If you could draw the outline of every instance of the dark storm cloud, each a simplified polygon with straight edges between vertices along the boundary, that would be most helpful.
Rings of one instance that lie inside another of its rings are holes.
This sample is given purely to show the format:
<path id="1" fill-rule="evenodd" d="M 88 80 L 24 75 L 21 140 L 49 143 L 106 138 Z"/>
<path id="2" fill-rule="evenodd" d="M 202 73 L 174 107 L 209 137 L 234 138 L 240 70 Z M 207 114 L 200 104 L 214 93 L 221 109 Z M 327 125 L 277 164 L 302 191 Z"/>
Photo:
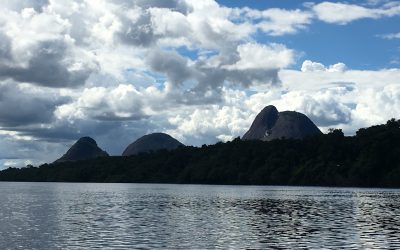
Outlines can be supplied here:
<path id="1" fill-rule="evenodd" d="M 19 82 L 33 83 L 38 85 L 57 88 L 66 87 L 75 87 L 84 85 L 89 76 L 93 72 L 93 68 L 85 67 L 75 70 L 68 69 L 71 63 L 66 60 L 68 46 L 62 41 L 54 40 L 56 41 L 47 41 L 39 43 L 36 50 L 32 51 L 34 54 L 28 63 L 27 67 L 16 66 L 3 63 L 0 66 L 0 78 L 11 78 Z M 0 53 L 4 54 L 4 52 L 0 52 Z"/>
<path id="2" fill-rule="evenodd" d="M 32 124 L 49 123 L 53 120 L 56 106 L 65 103 L 70 99 L 66 98 L 56 98 L 48 96 L 35 96 L 35 94 L 20 90 L 15 85 L 11 85 L 0 85 L 0 126 L 5 127 L 12 127 Z"/>

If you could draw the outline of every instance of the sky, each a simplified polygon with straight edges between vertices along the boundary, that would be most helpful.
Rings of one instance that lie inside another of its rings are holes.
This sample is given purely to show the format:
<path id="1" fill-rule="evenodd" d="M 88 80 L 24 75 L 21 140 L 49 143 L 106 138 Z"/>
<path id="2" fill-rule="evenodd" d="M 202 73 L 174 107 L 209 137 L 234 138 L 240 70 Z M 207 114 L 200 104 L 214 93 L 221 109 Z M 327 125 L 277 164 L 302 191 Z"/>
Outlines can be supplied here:
<path id="1" fill-rule="evenodd" d="M 69 0 L 8 0 L 0 2 L 0 169 L 52 162 L 61 156 L 81 136 L 92 136 L 100 147 L 112 155 L 121 155 L 126 146 L 143 135 L 154 132 L 168 133 L 185 144 L 197 146 L 230 140 L 244 134 L 259 111 L 267 105 L 274 105 L 281 111 L 292 110 L 304 113 L 323 131 L 333 128 L 340 128 L 348 135 L 353 135 L 360 128 L 383 123 L 392 118 L 400 119 L 400 2 L 383 0 L 347 1 L 241 0 Z"/>

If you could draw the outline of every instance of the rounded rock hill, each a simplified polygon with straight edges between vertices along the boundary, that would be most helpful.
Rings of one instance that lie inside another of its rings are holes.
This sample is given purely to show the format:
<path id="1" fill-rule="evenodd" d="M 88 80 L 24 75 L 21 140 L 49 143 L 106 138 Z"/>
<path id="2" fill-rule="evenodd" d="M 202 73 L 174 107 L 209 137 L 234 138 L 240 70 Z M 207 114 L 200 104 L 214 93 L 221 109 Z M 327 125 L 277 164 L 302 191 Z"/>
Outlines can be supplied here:
<path id="1" fill-rule="evenodd" d="M 250 128 L 242 137 L 243 140 L 260 140 L 269 141 L 274 139 L 289 138 L 297 139 L 301 139 L 305 137 L 310 136 L 321 134 L 321 132 L 317 126 L 305 115 L 301 113 L 293 111 L 287 111 L 279 112 L 273 105 L 267 106 L 257 115 Z"/>
<path id="2" fill-rule="evenodd" d="M 62 157 L 55 161 L 55 163 L 59 162 L 74 161 L 89 159 L 100 157 L 105 157 L 109 156 L 108 153 L 99 148 L 96 142 L 93 138 L 89 137 L 82 137 L 73 145 L 71 147 Z"/>
<path id="3" fill-rule="evenodd" d="M 122 156 L 128 156 L 137 154 L 143 152 L 157 151 L 162 149 L 171 150 L 178 148 L 179 146 L 183 146 L 183 144 L 174 138 L 167 134 L 163 133 L 153 133 L 141 137 L 135 141 L 126 148 L 122 154 Z"/>

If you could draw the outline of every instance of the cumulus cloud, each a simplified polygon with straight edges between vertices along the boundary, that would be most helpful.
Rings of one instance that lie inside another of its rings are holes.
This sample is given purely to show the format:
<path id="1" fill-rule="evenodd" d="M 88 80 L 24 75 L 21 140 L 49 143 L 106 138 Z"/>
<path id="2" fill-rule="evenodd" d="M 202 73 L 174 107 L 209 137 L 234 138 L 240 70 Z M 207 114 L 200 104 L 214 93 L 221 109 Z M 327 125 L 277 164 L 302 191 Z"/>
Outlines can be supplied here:
<path id="1" fill-rule="evenodd" d="M 210 105 L 199 107 L 194 107 L 176 115 L 171 115 L 168 119 L 173 128 L 166 131 L 188 144 L 202 145 L 203 144 L 211 144 L 220 141 L 227 141 L 243 134 L 251 123 L 249 117 L 253 116 L 251 112 L 244 103 L 247 98 L 246 94 L 244 92 L 236 90 L 237 91 L 224 88 L 222 91 L 224 98 L 222 105 Z"/>
<path id="2" fill-rule="evenodd" d="M 164 73 L 168 78 L 170 82 L 176 85 L 182 84 L 186 80 L 190 79 L 195 74 L 194 70 L 190 68 L 188 59 L 180 55 L 176 52 L 172 51 L 168 52 L 159 50 L 151 51 L 147 59 L 151 69 L 157 72 Z"/>
<path id="3" fill-rule="evenodd" d="M 67 47 L 64 43 L 57 41 L 46 41 L 36 45 L 35 48 L 35 53 L 28 61 L 26 66 L 10 65 L 3 65 L 0 69 L 0 77 L 7 78 L 11 78 L 19 82 L 32 83 L 49 87 L 75 87 L 80 85 L 84 85 L 86 81 L 94 69 L 91 67 L 78 62 L 73 62 L 66 60 L 65 56 L 67 52 Z"/>
<path id="4" fill-rule="evenodd" d="M 391 118 L 397 118 L 400 113 L 400 84 L 399 83 L 395 84 L 389 84 L 381 88 L 372 87 L 365 90 L 362 94 L 358 96 L 357 104 L 356 108 L 354 112 L 359 118 L 371 124 L 375 124 L 382 123 Z"/>
<path id="5" fill-rule="evenodd" d="M 114 88 L 96 87 L 84 89 L 81 95 L 73 102 L 59 106 L 56 111 L 57 118 L 62 119 L 74 120 L 75 118 L 82 119 L 111 120 L 136 120 L 145 117 L 145 115 L 142 109 L 142 94 L 135 89 L 132 85 L 127 85 L 121 84 Z"/>
<path id="6" fill-rule="evenodd" d="M 346 69 L 347 68 L 345 64 L 343 63 L 338 63 L 331 65 L 328 67 L 322 64 L 317 62 L 313 62 L 309 60 L 305 60 L 302 65 L 301 70 L 303 72 L 344 72 Z"/>
<path id="7" fill-rule="evenodd" d="M 0 23 L 3 23 L 0 29 L 0 34 L 3 44 L 0 48 L 0 78 L 10 78 L 20 82 L 25 82 L 50 87 L 75 87 L 84 84 L 89 75 L 97 69 L 96 63 L 90 55 L 91 54 L 76 47 L 72 38 L 68 35 L 69 23 L 53 13 L 43 12 L 38 13 L 32 8 L 26 8 L 18 13 L 5 10 L 0 18 Z"/>
<path id="8" fill-rule="evenodd" d="M 294 52 L 281 45 L 273 44 L 270 46 L 264 46 L 253 44 L 240 46 L 237 49 L 238 55 L 235 63 L 226 65 L 222 64 L 224 59 L 219 56 L 210 59 L 200 60 L 193 62 L 187 59 L 175 52 L 167 52 L 158 50 L 151 52 L 147 60 L 152 69 L 157 72 L 165 74 L 169 83 L 175 86 L 182 88 L 183 92 L 178 92 L 167 88 L 174 97 L 180 102 L 188 104 L 198 104 L 198 100 L 204 103 L 220 101 L 219 94 L 225 82 L 240 86 L 249 86 L 253 84 L 262 84 L 270 86 L 274 86 L 280 84 L 278 73 L 279 69 L 286 66 L 292 62 Z M 249 55 L 256 52 L 262 52 L 263 61 L 257 61 Z M 219 66 L 211 65 L 218 61 Z"/>
<path id="9" fill-rule="evenodd" d="M 282 95 L 281 100 L 277 101 L 277 107 L 285 107 L 286 109 L 293 110 L 307 114 L 311 120 L 312 120 L 319 126 L 325 127 L 334 126 L 341 124 L 347 124 L 351 122 L 351 108 L 345 104 L 340 96 L 343 89 L 339 88 L 332 88 L 310 93 L 303 91 L 293 91 L 286 94 Z"/>
<path id="10" fill-rule="evenodd" d="M 226 68 L 231 69 L 276 69 L 283 68 L 287 67 L 294 62 L 294 51 L 281 44 L 277 44 L 273 43 L 268 45 L 265 45 L 253 43 L 248 43 L 246 44 L 240 44 L 237 48 L 238 55 L 240 59 L 236 63 L 232 65 L 226 66 Z"/>
<path id="11" fill-rule="evenodd" d="M 347 69 L 343 71 L 339 70 L 329 71 L 330 67 L 326 67 L 319 63 L 313 61 L 309 69 L 305 70 L 304 63 L 301 71 L 293 70 L 284 70 L 279 73 L 286 91 L 280 96 L 271 101 L 279 107 L 290 107 L 295 110 L 301 110 L 315 120 L 316 124 L 324 129 L 331 126 L 342 128 L 348 134 L 354 133 L 358 128 L 375 124 L 383 123 L 392 118 L 398 118 L 398 91 L 400 72 L 398 69 L 385 69 L 376 71 Z"/>
<path id="12" fill-rule="evenodd" d="M 151 23 L 151 17 L 148 11 L 137 8 L 138 9 L 133 9 L 126 13 L 126 15 L 120 18 L 122 23 L 121 26 L 121 30 L 117 34 L 123 42 L 137 46 L 143 46 L 147 47 L 153 44 L 157 38 L 154 34 L 153 27 Z"/>
<path id="13" fill-rule="evenodd" d="M 153 25 L 153 29 L 154 35 L 159 37 L 160 39 L 175 38 L 180 39 L 184 38 L 182 44 L 188 43 L 187 36 L 194 35 L 193 32 L 190 21 L 187 16 L 183 13 L 168 9 L 163 9 L 153 8 L 149 10 L 151 14 L 151 21 Z M 179 39 L 177 42 L 179 43 Z"/>

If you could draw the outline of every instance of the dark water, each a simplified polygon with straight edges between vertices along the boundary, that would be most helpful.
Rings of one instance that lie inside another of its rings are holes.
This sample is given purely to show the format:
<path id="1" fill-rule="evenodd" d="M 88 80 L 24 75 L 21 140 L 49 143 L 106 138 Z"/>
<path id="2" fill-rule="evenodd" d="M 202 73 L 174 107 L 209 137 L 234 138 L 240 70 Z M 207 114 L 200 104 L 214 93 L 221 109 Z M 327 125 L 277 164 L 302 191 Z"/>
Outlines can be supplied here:
<path id="1" fill-rule="evenodd" d="M 282 187 L 208 186 L 194 185 L 111 184 L 23 183 L 0 183 L 0 249 L 7 249 L 216 249 L 266 249 L 271 248 L 348 249 L 400 249 L 400 190 Z"/>

